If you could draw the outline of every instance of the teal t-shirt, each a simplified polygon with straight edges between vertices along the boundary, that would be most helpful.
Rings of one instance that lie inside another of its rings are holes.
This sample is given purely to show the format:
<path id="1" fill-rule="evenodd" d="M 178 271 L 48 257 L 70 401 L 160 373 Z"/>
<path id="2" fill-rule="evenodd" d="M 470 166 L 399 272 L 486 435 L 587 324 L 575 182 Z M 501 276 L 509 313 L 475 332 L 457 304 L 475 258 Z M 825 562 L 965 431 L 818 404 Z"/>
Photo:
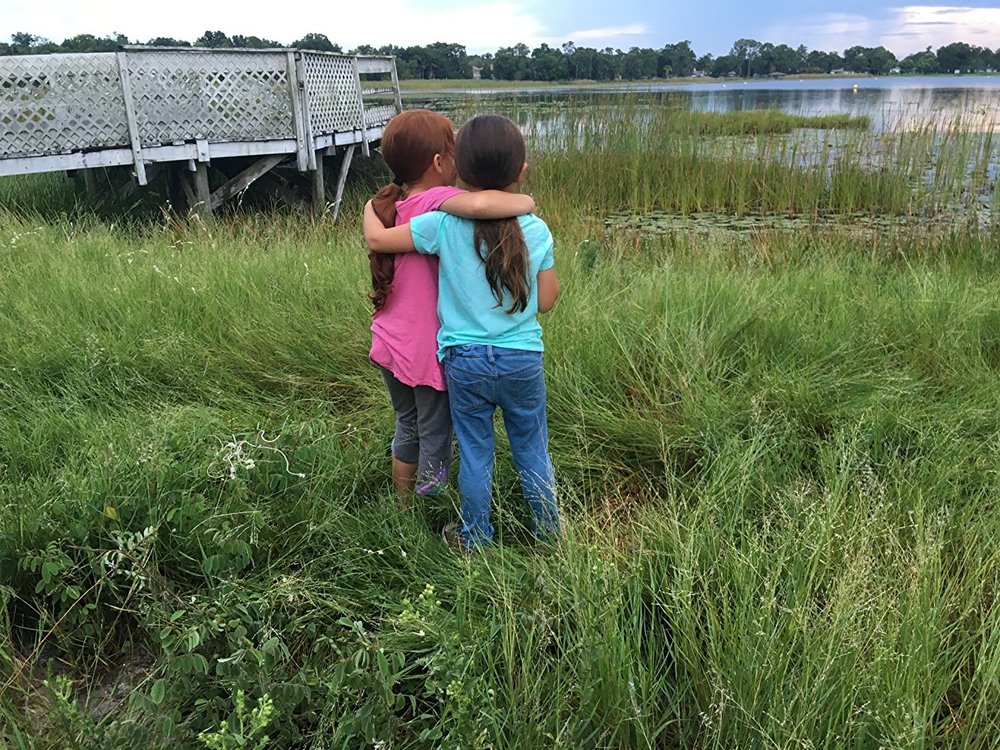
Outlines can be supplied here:
<path id="1" fill-rule="evenodd" d="M 489 344 L 502 348 L 543 351 L 542 330 L 538 322 L 537 273 L 553 266 L 553 238 L 546 224 L 532 214 L 518 218 L 528 251 L 528 277 L 531 291 L 525 311 L 508 314 L 511 303 L 506 289 L 503 303 L 498 305 L 486 279 L 485 266 L 473 244 L 474 221 L 434 210 L 412 218 L 409 224 L 416 249 L 421 253 L 439 255 L 439 282 L 438 315 L 441 325 L 437 338 L 439 359 L 443 359 L 447 347 L 468 344 Z"/>

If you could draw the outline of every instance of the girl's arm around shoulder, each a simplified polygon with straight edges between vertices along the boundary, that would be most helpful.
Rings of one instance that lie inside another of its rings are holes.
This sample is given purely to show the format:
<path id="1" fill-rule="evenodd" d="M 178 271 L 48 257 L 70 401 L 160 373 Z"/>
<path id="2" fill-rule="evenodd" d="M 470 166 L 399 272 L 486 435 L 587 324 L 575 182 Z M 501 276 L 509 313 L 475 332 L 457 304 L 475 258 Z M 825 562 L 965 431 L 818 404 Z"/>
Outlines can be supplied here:
<path id="1" fill-rule="evenodd" d="M 538 272 L 537 277 L 537 290 L 538 312 L 545 313 L 551 310 L 555 304 L 560 292 L 560 287 L 554 268 L 550 268 Z"/>
<path id="2" fill-rule="evenodd" d="M 540 259 L 539 270 L 536 276 L 538 312 L 545 313 L 552 309 L 560 293 L 560 288 L 554 266 L 554 243 L 552 235 L 545 222 L 535 216 L 526 220 L 525 237 L 529 247 L 538 247 L 542 255 Z"/>
<path id="3" fill-rule="evenodd" d="M 465 191 L 448 198 L 440 204 L 440 209 L 451 214 L 472 219 L 493 219 L 510 218 L 531 213 L 536 209 L 534 199 L 529 195 L 498 190 L 482 190 L 478 191 Z"/>
<path id="4" fill-rule="evenodd" d="M 390 228 L 385 227 L 375 213 L 371 200 L 364 207 L 363 229 L 365 241 L 372 252 L 381 253 L 400 253 L 414 251 L 415 247 L 409 224 L 402 225 Z"/>

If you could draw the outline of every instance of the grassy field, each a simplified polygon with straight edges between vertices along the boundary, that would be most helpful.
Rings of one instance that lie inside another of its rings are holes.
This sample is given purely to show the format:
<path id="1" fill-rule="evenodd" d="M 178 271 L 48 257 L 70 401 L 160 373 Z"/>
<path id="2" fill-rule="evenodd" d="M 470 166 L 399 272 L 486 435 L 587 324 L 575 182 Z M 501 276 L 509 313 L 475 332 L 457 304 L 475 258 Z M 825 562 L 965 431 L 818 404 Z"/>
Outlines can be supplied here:
<path id="1" fill-rule="evenodd" d="M 62 175 L 0 182 L 0 648 L 0 748 L 234 748 L 287 747 L 338 748 L 987 748 L 1000 736 L 1000 320 L 1000 234 L 972 219 L 962 197 L 984 190 L 977 168 L 993 147 L 969 138 L 898 132 L 876 145 L 882 162 L 858 155 L 863 132 L 838 132 L 820 166 L 802 166 L 799 147 L 770 133 L 736 141 L 702 137 L 702 127 L 655 111 L 645 128 L 626 127 L 635 113 L 585 115 L 573 132 L 532 139 L 530 188 L 555 235 L 563 297 L 544 321 L 551 444 L 568 535 L 554 553 L 534 555 L 512 467 L 501 439 L 496 506 L 500 542 L 482 557 L 460 558 L 442 543 L 438 530 L 455 516 L 455 492 L 401 506 L 391 492 L 388 453 L 393 418 L 379 378 L 368 363 L 367 263 L 358 214 L 372 184 L 356 183 L 339 225 L 294 214 L 241 212 L 209 223 L 149 216 L 97 218 Z M 625 210 L 837 218 L 808 230 L 714 234 L 605 229 L 604 216 Z M 858 213 L 918 220 L 848 233 Z"/>

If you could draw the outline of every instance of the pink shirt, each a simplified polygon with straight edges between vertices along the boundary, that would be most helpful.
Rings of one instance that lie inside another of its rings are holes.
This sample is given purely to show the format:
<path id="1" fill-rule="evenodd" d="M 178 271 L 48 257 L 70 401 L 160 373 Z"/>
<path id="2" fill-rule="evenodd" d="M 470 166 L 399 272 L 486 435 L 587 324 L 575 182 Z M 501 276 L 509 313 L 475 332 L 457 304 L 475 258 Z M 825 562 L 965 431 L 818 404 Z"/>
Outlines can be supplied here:
<path id="1" fill-rule="evenodd" d="M 410 386 L 425 385 L 441 391 L 446 391 L 443 369 L 437 358 L 437 335 L 439 324 L 437 312 L 438 292 L 438 257 L 412 252 L 394 256 L 394 274 L 391 290 L 382 309 L 374 313 L 371 327 L 372 335 L 371 360 L 391 371 L 398 380 Z M 438 209 L 445 200 L 463 191 L 457 188 L 444 186 L 432 188 L 397 202 L 397 226 L 408 223 L 412 217 Z"/>

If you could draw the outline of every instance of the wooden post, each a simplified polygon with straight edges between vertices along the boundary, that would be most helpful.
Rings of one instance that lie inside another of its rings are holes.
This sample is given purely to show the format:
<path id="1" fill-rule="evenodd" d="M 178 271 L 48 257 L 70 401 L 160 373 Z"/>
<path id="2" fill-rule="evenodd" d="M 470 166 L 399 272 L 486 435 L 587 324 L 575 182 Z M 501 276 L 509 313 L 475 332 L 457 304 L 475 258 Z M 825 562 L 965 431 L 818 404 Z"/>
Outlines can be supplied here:
<path id="1" fill-rule="evenodd" d="M 197 202 L 196 208 L 203 216 L 212 217 L 211 195 L 208 178 L 208 168 L 205 163 L 199 161 L 194 174 Z"/>
<path id="2" fill-rule="evenodd" d="M 396 112 L 398 114 L 402 112 L 401 94 L 399 80 L 394 58 L 391 62 L 391 78 L 394 95 L 394 100 Z"/>
<path id="3" fill-rule="evenodd" d="M 342 197 L 347 177 L 356 147 L 356 144 L 351 144 L 347 149 L 343 158 L 336 188 L 336 192 L 332 210 L 332 218 L 335 223 L 339 214 L 339 209 L 342 201 Z"/>
<path id="4" fill-rule="evenodd" d="M 323 150 L 319 150 L 315 152 L 315 168 L 312 174 L 312 195 L 313 209 L 317 214 L 321 213 L 325 210 L 326 202 L 326 197 L 324 171 L 324 163 Z"/>
<path id="5" fill-rule="evenodd" d="M 307 171 L 310 167 L 309 160 L 313 147 L 313 143 L 307 143 L 306 129 L 303 114 L 305 110 L 302 100 L 304 93 L 304 81 L 300 80 L 295 55 L 292 51 L 287 51 L 286 56 L 286 73 L 289 84 L 289 90 L 292 119 L 296 142 L 297 169 L 301 172 Z"/>
<path id="6" fill-rule="evenodd" d="M 370 151 L 366 121 L 364 102 L 357 55 L 353 59 L 353 68 L 355 88 L 357 99 L 359 123 L 362 141 L 362 153 L 366 158 L 370 157 Z"/>
<path id="7" fill-rule="evenodd" d="M 87 194 L 92 199 L 97 197 L 98 193 L 98 183 L 93 169 L 86 168 L 82 170 Z"/>
<path id="8" fill-rule="evenodd" d="M 178 170 L 179 180 L 187 203 L 186 208 L 190 210 L 194 209 L 197 203 L 197 199 L 191 185 L 191 172 L 180 169 Z"/>
<path id="9" fill-rule="evenodd" d="M 139 185 L 144 186 L 148 182 L 145 171 L 145 167 L 142 157 L 142 152 L 129 73 L 126 52 L 117 52 L 116 57 L 126 113 L 127 125 L 130 138 L 134 162 L 134 168 L 137 179 Z"/>

